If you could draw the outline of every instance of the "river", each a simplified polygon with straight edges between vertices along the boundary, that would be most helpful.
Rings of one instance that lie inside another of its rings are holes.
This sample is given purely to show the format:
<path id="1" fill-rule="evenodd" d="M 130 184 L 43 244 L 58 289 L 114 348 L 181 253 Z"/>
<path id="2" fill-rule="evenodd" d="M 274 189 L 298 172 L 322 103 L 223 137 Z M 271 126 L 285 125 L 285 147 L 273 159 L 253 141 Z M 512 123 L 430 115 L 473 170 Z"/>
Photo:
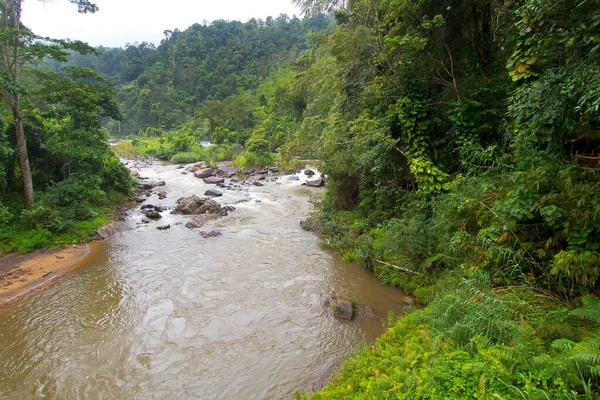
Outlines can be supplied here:
<path id="1" fill-rule="evenodd" d="M 52 399 L 264 399 L 293 398 L 294 390 L 309 390 L 322 384 L 359 345 L 372 342 L 383 332 L 388 313 L 401 314 L 403 291 L 380 284 L 372 273 L 352 263 L 345 263 L 335 254 L 324 248 L 317 236 L 300 228 L 298 223 L 314 210 L 312 200 L 319 199 L 323 189 L 300 186 L 305 177 L 301 172 L 299 182 L 282 177 L 261 187 L 252 186 L 239 191 L 227 191 L 216 201 L 237 207 L 228 216 L 209 222 L 202 230 L 221 230 L 222 236 L 204 239 L 197 231 L 185 228 L 186 216 L 164 213 L 160 221 L 144 225 L 140 211 L 131 211 L 123 223 L 128 229 L 92 246 L 92 252 L 71 271 L 43 288 L 0 307 L 0 398 L 15 399 L 43 398 Z M 140 170 L 140 175 L 155 181 L 161 179 L 166 181 L 167 198 L 160 200 L 154 194 L 147 202 L 172 208 L 177 198 L 193 194 L 202 195 L 210 186 L 173 165 L 153 163 Z M 378 318 L 362 316 L 352 322 L 334 319 L 323 303 L 333 290 L 350 292 L 363 308 L 375 307 Z M 171 229 L 162 232 L 155 227 L 170 223 Z"/>

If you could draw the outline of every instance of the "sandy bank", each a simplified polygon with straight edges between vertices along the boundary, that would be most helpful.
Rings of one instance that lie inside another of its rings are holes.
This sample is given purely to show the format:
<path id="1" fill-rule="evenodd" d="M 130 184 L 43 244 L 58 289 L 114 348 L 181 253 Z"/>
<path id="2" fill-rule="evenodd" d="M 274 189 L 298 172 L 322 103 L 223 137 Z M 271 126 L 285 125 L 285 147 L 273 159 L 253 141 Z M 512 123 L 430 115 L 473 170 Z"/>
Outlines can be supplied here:
<path id="1" fill-rule="evenodd" d="M 0 259 L 0 304 L 5 303 L 59 276 L 91 252 L 88 244 L 80 245 L 66 246 L 60 249 L 53 251 L 40 250 L 24 255 L 17 253 L 13 253 Z"/>

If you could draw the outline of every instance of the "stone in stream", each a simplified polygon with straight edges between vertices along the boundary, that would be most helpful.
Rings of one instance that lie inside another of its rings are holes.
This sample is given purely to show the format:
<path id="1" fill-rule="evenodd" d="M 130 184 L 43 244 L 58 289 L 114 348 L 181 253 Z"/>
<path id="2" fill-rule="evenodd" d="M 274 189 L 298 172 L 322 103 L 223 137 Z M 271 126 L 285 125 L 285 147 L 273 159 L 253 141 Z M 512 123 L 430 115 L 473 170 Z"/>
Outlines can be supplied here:
<path id="1" fill-rule="evenodd" d="M 158 198 L 161 199 L 161 200 L 166 198 L 167 197 L 167 193 L 164 191 L 159 191 L 158 194 Z"/>
<path id="2" fill-rule="evenodd" d="M 207 196 L 215 197 L 219 197 L 223 195 L 223 193 L 215 189 L 210 189 L 206 191 L 205 191 L 204 195 Z"/>
<path id="3" fill-rule="evenodd" d="M 254 168 L 246 167 L 242 169 L 242 173 L 245 175 L 250 175 L 254 174 L 255 171 Z"/>
<path id="4" fill-rule="evenodd" d="M 239 169 L 237 167 L 231 166 L 222 165 L 217 168 L 216 175 L 220 177 L 230 178 L 238 173 Z"/>
<path id="5" fill-rule="evenodd" d="M 305 175 L 307 176 L 311 176 L 315 175 L 315 172 L 309 169 L 306 169 L 304 172 Z"/>
<path id="6" fill-rule="evenodd" d="M 204 183 L 211 184 L 215 184 L 224 183 L 225 179 L 224 178 L 216 177 L 212 177 L 212 176 L 203 179 Z"/>
<path id="7" fill-rule="evenodd" d="M 298 181 L 300 180 L 299 176 L 295 175 L 290 175 L 287 179 L 287 180 L 294 181 Z"/>
<path id="8" fill-rule="evenodd" d="M 185 224 L 185 227 L 189 229 L 196 229 L 202 227 L 205 223 L 204 219 L 199 216 L 194 216 L 192 219 Z"/>
<path id="9" fill-rule="evenodd" d="M 157 185 L 158 186 L 165 186 L 166 184 L 167 183 L 163 180 L 162 180 L 158 182 Z"/>
<path id="10" fill-rule="evenodd" d="M 354 318 L 356 314 L 356 308 L 351 298 L 347 293 L 339 294 L 335 291 L 333 291 L 328 299 L 326 300 L 325 305 L 332 309 L 335 317 L 347 320 L 350 320 Z"/>
<path id="11" fill-rule="evenodd" d="M 197 178 L 201 179 L 214 176 L 214 175 L 216 172 L 217 171 L 213 168 L 203 168 L 205 169 L 201 169 L 194 172 L 194 176 Z"/>
<path id="12" fill-rule="evenodd" d="M 306 182 L 301 185 L 303 185 L 311 187 L 321 187 L 325 185 L 325 181 L 323 178 L 319 178 L 321 179 L 306 181 Z"/>
<path id="13" fill-rule="evenodd" d="M 203 231 L 200 232 L 200 236 L 201 236 L 204 238 L 209 238 L 216 237 L 221 235 L 223 234 L 219 231 L 214 230 L 209 232 Z"/>
<path id="14" fill-rule="evenodd" d="M 141 210 L 148 209 L 153 209 L 154 207 L 154 205 L 150 204 L 145 204 L 141 206 Z"/>
<path id="15" fill-rule="evenodd" d="M 144 190 L 149 190 L 157 186 L 158 185 L 154 182 L 147 182 L 145 183 L 141 183 L 140 182 L 139 187 Z"/>
<path id="16" fill-rule="evenodd" d="M 154 211 L 149 211 L 145 213 L 145 216 L 150 219 L 158 219 L 162 218 L 162 217 L 159 212 L 152 210 Z"/>
<path id="17" fill-rule="evenodd" d="M 201 198 L 195 195 L 187 197 L 183 197 L 177 200 L 178 205 L 172 213 L 177 214 L 191 215 L 196 214 L 210 214 L 214 216 L 222 216 L 227 215 L 227 210 L 223 209 L 217 202 L 211 199 L 204 197 Z"/>
<path id="18" fill-rule="evenodd" d="M 338 299 L 333 306 L 335 316 L 346 320 L 350 320 L 354 317 L 355 313 L 354 307 L 351 302 L 343 299 Z"/>
<path id="19" fill-rule="evenodd" d="M 206 164 L 203 162 L 199 162 L 201 163 L 196 163 L 196 164 L 186 169 L 191 172 L 195 172 L 199 170 L 204 169 L 206 168 Z"/>
<path id="20" fill-rule="evenodd" d="M 170 224 L 166 224 L 168 225 L 162 225 L 155 228 L 158 230 L 166 230 L 171 228 Z"/>

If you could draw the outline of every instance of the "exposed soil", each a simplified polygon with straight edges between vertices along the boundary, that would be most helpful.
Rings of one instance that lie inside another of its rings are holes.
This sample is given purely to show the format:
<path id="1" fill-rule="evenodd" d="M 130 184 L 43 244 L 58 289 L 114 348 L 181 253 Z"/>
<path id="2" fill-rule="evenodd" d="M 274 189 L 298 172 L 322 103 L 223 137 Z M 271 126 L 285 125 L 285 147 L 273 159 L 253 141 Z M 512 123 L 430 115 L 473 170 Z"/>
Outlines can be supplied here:
<path id="1" fill-rule="evenodd" d="M 12 253 L 0 259 L 0 304 L 7 302 L 59 276 L 89 253 L 91 249 L 86 245 L 75 245 L 73 246 L 66 246 L 60 249 L 54 251 L 40 250 L 24 255 L 17 253 Z"/>

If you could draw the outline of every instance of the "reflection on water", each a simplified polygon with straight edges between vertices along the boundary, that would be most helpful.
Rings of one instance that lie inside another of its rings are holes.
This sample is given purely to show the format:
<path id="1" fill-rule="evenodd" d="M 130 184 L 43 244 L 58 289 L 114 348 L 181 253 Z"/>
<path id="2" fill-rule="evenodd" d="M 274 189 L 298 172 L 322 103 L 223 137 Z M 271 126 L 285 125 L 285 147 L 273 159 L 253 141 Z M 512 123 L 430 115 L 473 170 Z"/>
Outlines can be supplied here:
<path id="1" fill-rule="evenodd" d="M 184 227 L 186 217 L 165 213 L 159 223 L 142 224 L 140 212 L 133 212 L 126 222 L 129 229 L 93 247 L 92 253 L 71 272 L 42 290 L 26 296 L 0 308 L 0 397 L 15 399 L 43 397 L 54 399 L 100 398 L 119 399 L 148 398 L 257 399 L 290 398 L 296 388 L 309 389 L 323 380 L 363 341 L 370 341 L 383 332 L 383 321 L 389 310 L 400 315 L 402 291 L 379 284 L 373 274 L 355 265 L 341 262 L 338 257 L 322 248 L 317 237 L 299 228 L 299 221 L 312 212 L 311 197 L 320 189 L 310 190 L 282 177 L 278 182 L 226 193 L 218 200 L 223 204 L 236 204 L 237 210 L 228 216 L 206 224 L 205 230 L 221 229 L 223 236 L 207 239 Z M 167 199 L 159 200 L 154 196 L 147 201 L 152 204 L 172 207 L 179 196 L 202 193 L 209 187 L 191 175 L 184 175 L 174 166 L 155 165 L 142 171 L 142 176 L 167 180 Z M 380 318 L 360 318 L 356 321 L 338 321 L 329 314 L 323 304 L 332 290 L 347 290 L 365 307 L 375 307 Z M 158 231 L 155 226 L 171 223 L 171 230 Z"/>

